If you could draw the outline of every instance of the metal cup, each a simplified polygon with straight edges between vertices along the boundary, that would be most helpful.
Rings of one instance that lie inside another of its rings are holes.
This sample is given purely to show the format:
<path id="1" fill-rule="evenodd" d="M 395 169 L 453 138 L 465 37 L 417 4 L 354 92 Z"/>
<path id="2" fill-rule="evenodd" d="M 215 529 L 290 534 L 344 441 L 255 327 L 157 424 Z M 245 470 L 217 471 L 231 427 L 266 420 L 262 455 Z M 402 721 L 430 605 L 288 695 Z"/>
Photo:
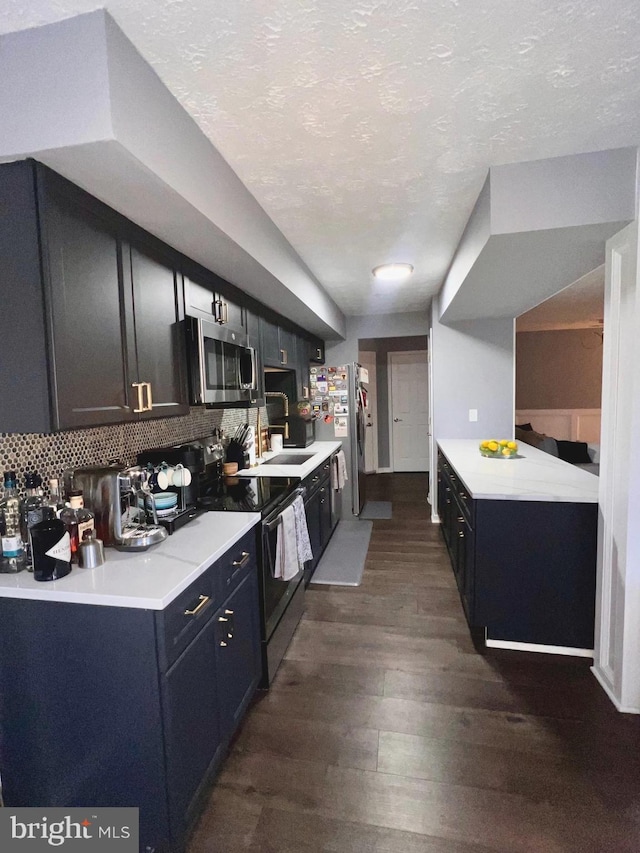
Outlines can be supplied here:
<path id="1" fill-rule="evenodd" d="M 79 545 L 78 552 L 79 568 L 93 568 L 101 565 L 105 562 L 103 542 L 95 537 L 95 531 L 89 530 L 85 535 L 82 542 Z"/>

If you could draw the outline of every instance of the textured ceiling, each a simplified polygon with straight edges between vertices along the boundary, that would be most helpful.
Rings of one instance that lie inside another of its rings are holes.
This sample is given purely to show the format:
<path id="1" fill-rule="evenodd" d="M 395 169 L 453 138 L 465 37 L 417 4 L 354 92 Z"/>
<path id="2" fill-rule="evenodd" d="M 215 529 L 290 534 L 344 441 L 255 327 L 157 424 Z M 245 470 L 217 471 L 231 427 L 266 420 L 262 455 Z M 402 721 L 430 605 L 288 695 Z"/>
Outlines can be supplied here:
<path id="1" fill-rule="evenodd" d="M 490 165 L 640 143 L 640 3 L 636 0 L 538 0 L 534 3 L 498 0 L 110 0 L 107 9 L 245 183 L 342 309 L 348 314 L 423 309 L 439 287 Z M 50 22 L 99 6 L 94 0 L 4 0 L 0 6 L 0 33 Z M 412 280 L 399 286 L 374 284 L 370 268 L 386 261 L 408 261 L 416 267 Z"/>
<path id="2" fill-rule="evenodd" d="M 517 331 L 537 331 L 555 329 L 602 327 L 603 323 L 605 279 L 605 268 L 603 264 L 554 296 L 517 318 L 516 327 Z"/>

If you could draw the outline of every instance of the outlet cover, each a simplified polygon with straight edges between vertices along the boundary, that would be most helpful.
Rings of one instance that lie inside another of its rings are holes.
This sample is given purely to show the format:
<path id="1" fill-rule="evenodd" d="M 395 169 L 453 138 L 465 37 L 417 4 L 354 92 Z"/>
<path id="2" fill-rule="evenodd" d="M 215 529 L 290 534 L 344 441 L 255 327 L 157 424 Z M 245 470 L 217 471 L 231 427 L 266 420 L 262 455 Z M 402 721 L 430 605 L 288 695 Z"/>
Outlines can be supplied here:
<path id="1" fill-rule="evenodd" d="M 469 422 L 477 422 L 478 420 L 478 410 L 476 409 L 469 409 Z"/>

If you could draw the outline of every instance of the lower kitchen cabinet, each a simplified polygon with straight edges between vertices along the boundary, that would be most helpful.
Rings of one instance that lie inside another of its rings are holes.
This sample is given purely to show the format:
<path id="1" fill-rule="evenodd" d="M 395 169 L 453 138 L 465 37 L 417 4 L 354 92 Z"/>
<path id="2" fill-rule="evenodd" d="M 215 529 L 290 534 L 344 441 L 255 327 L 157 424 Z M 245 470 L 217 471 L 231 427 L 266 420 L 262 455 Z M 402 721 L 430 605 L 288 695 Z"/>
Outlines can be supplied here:
<path id="1" fill-rule="evenodd" d="M 180 853 L 231 739 L 253 695 L 261 675 L 256 529 L 246 535 L 162 611 L 25 599 L 0 598 L 0 772 L 6 806 L 110 807 L 126 806 L 140 808 L 140 850 L 144 853 Z"/>
<path id="2" fill-rule="evenodd" d="M 596 556 L 597 542 L 597 504 L 548 501 L 473 499 L 459 475 L 441 450 L 438 455 L 438 513 L 461 600 L 469 626 L 480 637 L 512 643 L 592 649 L 594 640 Z"/>
<path id="3" fill-rule="evenodd" d="M 312 575 L 334 531 L 339 519 L 337 513 L 332 512 L 331 468 L 332 460 L 326 460 L 304 479 L 302 485 L 306 489 L 305 502 L 305 510 L 313 557 L 305 571 L 305 583 L 309 583 Z"/>

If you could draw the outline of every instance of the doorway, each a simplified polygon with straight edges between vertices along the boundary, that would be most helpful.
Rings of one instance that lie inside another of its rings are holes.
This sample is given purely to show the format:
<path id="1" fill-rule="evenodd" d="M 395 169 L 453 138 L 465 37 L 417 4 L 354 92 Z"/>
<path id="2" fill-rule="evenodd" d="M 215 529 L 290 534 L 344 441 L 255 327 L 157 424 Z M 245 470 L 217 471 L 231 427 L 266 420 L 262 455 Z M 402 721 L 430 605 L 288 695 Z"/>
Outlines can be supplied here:
<path id="1" fill-rule="evenodd" d="M 389 365 L 390 429 L 391 443 L 391 460 L 392 470 L 396 472 L 409 472 L 428 471 L 430 466 L 429 439 L 429 390 L 427 350 L 420 351 L 392 352 L 388 353 Z"/>

